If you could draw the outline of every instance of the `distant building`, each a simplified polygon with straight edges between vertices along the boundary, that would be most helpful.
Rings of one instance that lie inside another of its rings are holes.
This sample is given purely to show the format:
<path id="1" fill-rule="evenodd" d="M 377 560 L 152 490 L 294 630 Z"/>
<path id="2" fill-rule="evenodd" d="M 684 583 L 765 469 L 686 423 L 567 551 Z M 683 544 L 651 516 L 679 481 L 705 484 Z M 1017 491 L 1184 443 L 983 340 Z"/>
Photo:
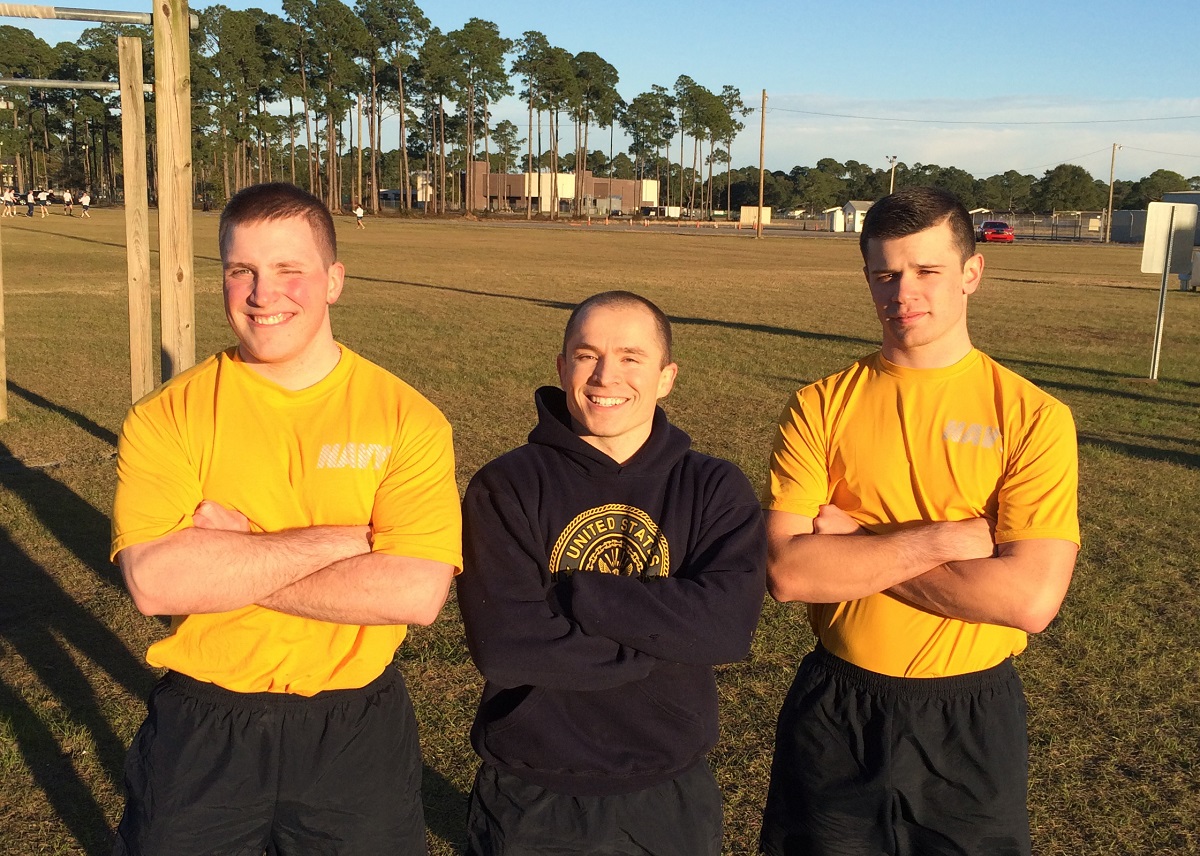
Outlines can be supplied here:
<path id="1" fill-rule="evenodd" d="M 826 219 L 826 223 L 828 231 L 842 233 L 846 231 L 845 226 L 845 213 L 842 207 L 832 207 L 823 210 Z"/>
<path id="2" fill-rule="evenodd" d="M 581 174 L 559 173 L 491 173 L 487 161 L 477 161 L 472 164 L 474 171 L 474 210 L 524 211 L 527 200 L 532 210 L 539 213 L 549 211 L 557 204 L 559 213 L 570 213 L 579 181 L 582 192 L 582 206 L 579 213 L 585 215 L 634 214 L 649 206 L 657 206 L 659 189 L 657 180 L 596 177 L 589 169 Z"/>
<path id="3" fill-rule="evenodd" d="M 869 209 L 873 205 L 873 201 L 862 201 L 850 200 L 842 208 L 844 216 L 845 231 L 852 232 L 861 232 L 863 219 Z"/>
<path id="4" fill-rule="evenodd" d="M 1180 191 L 1164 193 L 1162 200 L 1163 202 L 1174 203 L 1195 204 L 1200 206 L 1200 192 L 1194 191 Z M 1196 234 L 1194 238 L 1194 246 L 1200 246 L 1200 217 L 1198 217 Z"/>

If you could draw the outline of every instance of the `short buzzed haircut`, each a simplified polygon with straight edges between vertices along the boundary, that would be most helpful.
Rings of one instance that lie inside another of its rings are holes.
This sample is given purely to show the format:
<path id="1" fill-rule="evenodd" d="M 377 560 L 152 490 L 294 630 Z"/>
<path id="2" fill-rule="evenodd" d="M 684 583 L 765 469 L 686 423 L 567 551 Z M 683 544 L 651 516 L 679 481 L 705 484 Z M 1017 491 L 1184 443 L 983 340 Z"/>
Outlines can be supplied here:
<path id="1" fill-rule="evenodd" d="M 252 185 L 238 192 L 228 202 L 220 215 L 219 226 L 219 247 L 223 261 L 230 243 L 234 228 L 246 224 L 300 217 L 309 223 L 326 264 L 330 265 L 337 260 L 336 232 L 331 214 L 323 202 L 313 195 L 290 183 L 277 182 Z"/>
<path id="2" fill-rule="evenodd" d="M 670 321 L 664 312 L 650 300 L 635 293 L 621 290 L 613 290 L 596 294 L 584 300 L 575 307 L 568 319 L 563 338 L 562 353 L 566 357 L 568 341 L 578 328 L 581 317 L 592 308 L 603 307 L 640 307 L 649 311 L 655 322 L 661 347 L 663 352 L 663 368 L 672 362 L 672 335 Z"/>
<path id="3" fill-rule="evenodd" d="M 867 256 L 868 242 L 872 240 L 885 240 L 906 237 L 947 222 L 964 263 L 974 254 L 976 249 L 974 226 L 971 216 L 959 199 L 947 191 L 934 187 L 918 186 L 905 188 L 882 198 L 871 206 L 864 217 L 860 241 L 860 249 L 865 262 Z"/>

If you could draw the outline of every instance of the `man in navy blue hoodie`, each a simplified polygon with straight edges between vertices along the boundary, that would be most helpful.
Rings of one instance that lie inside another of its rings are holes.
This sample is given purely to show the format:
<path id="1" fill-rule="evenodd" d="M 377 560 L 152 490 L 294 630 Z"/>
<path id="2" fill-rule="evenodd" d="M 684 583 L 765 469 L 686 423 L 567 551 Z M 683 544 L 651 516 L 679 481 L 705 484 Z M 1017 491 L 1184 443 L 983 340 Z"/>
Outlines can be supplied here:
<path id="1" fill-rule="evenodd" d="M 756 494 L 736 465 L 690 450 L 690 437 L 670 424 L 657 402 L 671 391 L 678 368 L 672 361 L 670 322 L 653 303 L 628 291 L 597 294 L 577 306 L 567 324 L 558 370 L 562 388 L 542 387 L 535 396 L 539 420 L 525 445 L 491 462 L 475 475 L 464 498 L 464 572 L 457 585 L 471 655 L 487 681 L 472 730 L 472 744 L 483 760 L 470 797 L 467 852 L 473 856 L 529 856 L 553 852 L 604 856 L 717 856 L 721 851 L 722 800 L 705 757 L 718 738 L 717 695 L 712 666 L 746 657 L 765 594 L 765 541 Z"/>

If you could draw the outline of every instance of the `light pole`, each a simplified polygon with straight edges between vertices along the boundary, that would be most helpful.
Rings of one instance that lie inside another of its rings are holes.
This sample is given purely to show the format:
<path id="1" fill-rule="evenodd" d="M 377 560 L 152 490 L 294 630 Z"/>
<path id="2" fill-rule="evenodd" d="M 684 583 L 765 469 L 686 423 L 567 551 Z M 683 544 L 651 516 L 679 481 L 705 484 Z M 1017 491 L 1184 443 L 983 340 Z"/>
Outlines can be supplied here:
<path id="1" fill-rule="evenodd" d="M 898 157 L 899 156 L 892 155 L 885 157 L 891 166 L 889 189 L 889 194 L 894 193 L 895 170 Z"/>
<path id="2" fill-rule="evenodd" d="M 1112 156 L 1110 164 L 1109 196 L 1106 213 L 1105 222 L 1104 243 L 1111 242 L 1114 189 L 1115 159 L 1117 150 L 1123 147 L 1115 142 L 1112 148 Z"/>

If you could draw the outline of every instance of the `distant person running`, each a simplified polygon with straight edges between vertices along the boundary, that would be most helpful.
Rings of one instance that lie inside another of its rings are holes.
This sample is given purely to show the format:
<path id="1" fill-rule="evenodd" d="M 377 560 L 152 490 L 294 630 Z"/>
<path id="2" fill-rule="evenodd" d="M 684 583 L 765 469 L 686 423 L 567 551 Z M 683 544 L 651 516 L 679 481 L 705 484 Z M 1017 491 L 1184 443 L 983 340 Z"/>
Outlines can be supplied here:
<path id="1" fill-rule="evenodd" d="M 365 230 L 365 226 L 363 221 L 364 211 L 360 203 L 356 203 L 354 211 L 356 218 L 356 222 L 357 228 Z"/>
<path id="2" fill-rule="evenodd" d="M 15 216 L 15 193 L 11 187 L 5 189 L 2 196 L 3 204 L 3 212 L 2 216 L 9 217 Z"/>
<path id="3" fill-rule="evenodd" d="M 27 216 L 31 218 L 34 217 L 35 197 L 34 191 L 32 189 L 27 192 L 26 200 L 28 208 L 27 212 Z"/>
<path id="4" fill-rule="evenodd" d="M 37 194 L 38 204 L 42 218 L 49 216 L 49 194 L 46 190 L 42 190 Z"/>
<path id="5" fill-rule="evenodd" d="M 85 190 L 80 198 L 80 202 L 82 210 L 81 217 L 90 219 L 90 215 L 89 211 L 91 202 L 91 196 L 89 191 Z"/>
<path id="6" fill-rule="evenodd" d="M 73 217 L 73 199 L 70 189 L 64 191 L 63 196 L 63 200 L 64 214 L 69 217 Z"/>

